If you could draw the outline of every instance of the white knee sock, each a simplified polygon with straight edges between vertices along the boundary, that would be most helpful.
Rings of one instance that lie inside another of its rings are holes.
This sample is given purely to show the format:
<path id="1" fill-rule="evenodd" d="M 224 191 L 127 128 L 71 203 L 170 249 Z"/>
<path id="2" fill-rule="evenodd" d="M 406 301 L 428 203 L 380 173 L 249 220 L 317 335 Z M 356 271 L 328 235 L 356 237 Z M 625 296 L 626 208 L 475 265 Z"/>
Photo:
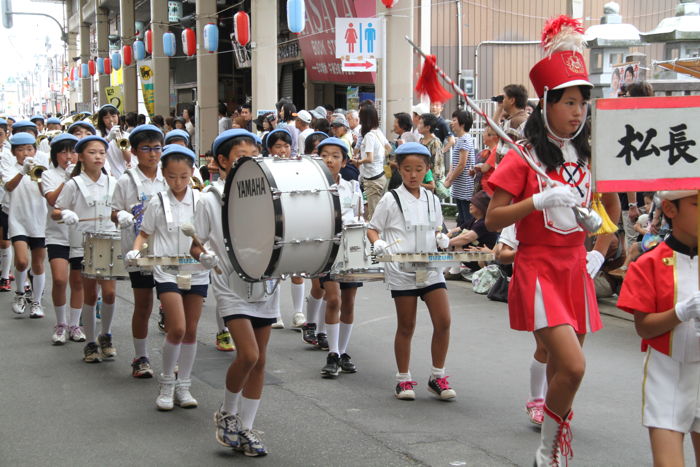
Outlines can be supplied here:
<path id="1" fill-rule="evenodd" d="M 340 356 L 341 355 L 346 353 L 352 330 L 353 326 L 352 322 L 349 324 L 340 322 L 339 333 L 339 343 L 338 348 Z"/>
<path id="2" fill-rule="evenodd" d="M 339 323 L 331 324 L 326 323 L 327 337 L 329 349 L 328 352 L 331 353 L 335 353 L 339 355 L 338 349 L 339 327 Z"/>
<path id="3" fill-rule="evenodd" d="M 195 343 L 181 344 L 180 350 L 179 363 L 179 371 L 178 378 L 182 380 L 189 380 L 191 377 L 191 372 L 194 364 L 197 351 L 197 346 L 196 341 Z"/>
<path id="4" fill-rule="evenodd" d="M 321 305 L 318 311 L 317 324 L 317 333 L 326 333 L 325 313 L 326 307 L 326 300 L 322 300 L 322 301 Z"/>
<path id="5" fill-rule="evenodd" d="M 180 344 L 173 344 L 169 342 L 165 338 L 162 350 L 163 366 L 163 371 L 162 369 L 163 376 L 174 376 L 174 370 L 180 354 L 181 346 Z"/>
<path id="6" fill-rule="evenodd" d="M 239 401 L 241 397 L 241 391 L 234 393 L 226 389 L 224 398 L 223 407 L 223 411 L 229 414 L 239 414 Z"/>
<path id="7" fill-rule="evenodd" d="M 71 308 L 70 311 L 70 315 L 69 326 L 77 326 L 79 325 L 82 309 L 78 308 L 77 309 Z"/>
<path id="8" fill-rule="evenodd" d="M 147 339 L 145 338 L 143 339 L 133 338 L 133 342 L 135 353 L 135 358 L 145 357 L 148 358 Z"/>
<path id="9" fill-rule="evenodd" d="M 217 331 L 219 332 L 225 329 L 226 327 L 224 322 L 222 318 L 217 311 L 215 314 L 217 325 Z"/>
<path id="10" fill-rule="evenodd" d="M 305 283 L 300 284 L 296 284 L 292 283 L 291 285 L 291 289 L 293 308 L 293 313 L 303 313 L 303 303 L 305 288 Z"/>
<path id="11" fill-rule="evenodd" d="M 5 279 L 9 279 L 10 270 L 11 270 L 13 259 L 13 251 L 12 247 L 7 247 L 9 248 L 0 249 L 0 257 L 1 265 L 0 278 Z"/>
<path id="12" fill-rule="evenodd" d="M 323 301 L 321 298 L 317 299 L 310 295 L 307 298 L 307 304 L 306 308 L 307 312 L 306 317 L 307 315 L 307 323 L 312 323 L 316 324 L 319 320 L 319 311 Z"/>
<path id="13" fill-rule="evenodd" d="M 45 273 L 40 274 L 33 275 L 32 282 L 33 302 L 40 304 L 42 297 L 45 285 Z"/>
<path id="14" fill-rule="evenodd" d="M 260 403 L 260 399 L 249 399 L 245 397 L 241 397 L 241 406 L 239 415 L 241 420 L 242 428 L 245 429 L 252 429 L 255 417 Z"/>
<path id="15" fill-rule="evenodd" d="M 530 367 L 530 400 L 539 399 L 544 399 L 547 385 L 546 372 L 546 363 L 541 363 L 533 357 Z"/>
<path id="16" fill-rule="evenodd" d="M 57 324 L 66 324 L 66 304 L 59 306 L 54 306 L 54 308 L 56 316 L 56 320 Z"/>
<path id="17" fill-rule="evenodd" d="M 15 278 L 16 292 L 20 293 L 24 293 L 24 288 L 28 269 L 23 270 L 25 271 L 20 271 L 15 268 Z"/>
<path id="18" fill-rule="evenodd" d="M 95 306 L 83 305 L 82 310 L 82 315 L 84 327 L 86 338 L 87 343 L 94 343 L 96 340 L 95 336 L 96 332 L 96 323 Z"/>
<path id="19" fill-rule="evenodd" d="M 100 315 L 101 313 L 101 320 L 102 334 L 111 334 L 111 324 L 112 324 L 115 307 L 115 303 L 109 304 L 103 302 L 101 308 Z"/>

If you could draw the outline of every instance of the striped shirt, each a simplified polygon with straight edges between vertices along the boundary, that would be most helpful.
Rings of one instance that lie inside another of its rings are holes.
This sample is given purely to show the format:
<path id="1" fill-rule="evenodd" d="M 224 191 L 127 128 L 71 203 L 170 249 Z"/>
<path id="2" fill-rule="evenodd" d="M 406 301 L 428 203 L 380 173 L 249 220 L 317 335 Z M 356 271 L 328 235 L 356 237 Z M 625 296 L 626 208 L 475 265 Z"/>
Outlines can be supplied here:
<path id="1" fill-rule="evenodd" d="M 460 175 L 453 179 L 452 187 L 452 197 L 463 200 L 471 200 L 474 189 L 474 182 L 473 178 L 469 173 L 475 164 L 475 153 L 473 139 L 468 133 L 466 133 L 457 139 L 452 149 L 452 154 L 451 163 L 453 168 L 457 166 L 459 162 L 459 158 L 460 150 L 466 150 L 468 154 L 466 164 Z"/>

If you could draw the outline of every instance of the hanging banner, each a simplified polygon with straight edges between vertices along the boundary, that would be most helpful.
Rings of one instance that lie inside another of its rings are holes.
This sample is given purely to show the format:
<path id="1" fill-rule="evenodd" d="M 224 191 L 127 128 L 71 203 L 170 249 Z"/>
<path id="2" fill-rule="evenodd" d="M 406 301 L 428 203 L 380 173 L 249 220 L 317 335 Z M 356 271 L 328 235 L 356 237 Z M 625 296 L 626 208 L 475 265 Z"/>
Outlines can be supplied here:
<path id="1" fill-rule="evenodd" d="M 106 99 L 108 103 L 115 106 L 122 115 L 124 113 L 123 104 L 123 91 L 121 86 L 111 86 L 105 88 Z"/>
<path id="2" fill-rule="evenodd" d="M 152 61 L 151 59 L 147 59 L 140 62 L 138 68 L 138 75 L 141 82 L 141 87 L 144 104 L 149 115 L 149 117 L 153 117 L 155 114 L 155 98 L 153 72 L 151 65 Z"/>

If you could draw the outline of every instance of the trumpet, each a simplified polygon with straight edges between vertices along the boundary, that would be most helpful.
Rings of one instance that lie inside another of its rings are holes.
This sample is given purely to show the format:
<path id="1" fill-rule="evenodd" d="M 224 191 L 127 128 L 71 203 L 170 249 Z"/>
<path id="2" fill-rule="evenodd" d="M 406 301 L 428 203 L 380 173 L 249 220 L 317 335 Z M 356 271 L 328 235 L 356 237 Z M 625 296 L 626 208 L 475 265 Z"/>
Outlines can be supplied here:
<path id="1" fill-rule="evenodd" d="M 46 134 L 40 134 L 36 139 L 36 145 L 38 146 L 46 139 L 50 137 Z"/>
<path id="2" fill-rule="evenodd" d="M 191 177 L 191 185 L 192 189 L 195 189 L 199 191 L 203 191 L 205 187 L 204 183 L 198 178 L 196 177 Z"/>
<path id="3" fill-rule="evenodd" d="M 123 151 L 129 150 L 131 147 L 130 142 L 129 144 L 129 139 L 124 137 L 120 137 L 116 139 L 117 146 Z"/>
<path id="4" fill-rule="evenodd" d="M 43 140 L 48 139 L 49 144 L 51 142 L 53 138 L 63 133 L 61 130 L 52 130 L 46 132 L 42 134 L 37 137 L 36 142 L 37 146 L 40 145 Z"/>
<path id="5" fill-rule="evenodd" d="M 44 166 L 40 165 L 33 165 L 29 171 L 28 175 L 29 175 L 31 180 L 40 184 L 41 182 L 42 173 L 48 169 Z"/>

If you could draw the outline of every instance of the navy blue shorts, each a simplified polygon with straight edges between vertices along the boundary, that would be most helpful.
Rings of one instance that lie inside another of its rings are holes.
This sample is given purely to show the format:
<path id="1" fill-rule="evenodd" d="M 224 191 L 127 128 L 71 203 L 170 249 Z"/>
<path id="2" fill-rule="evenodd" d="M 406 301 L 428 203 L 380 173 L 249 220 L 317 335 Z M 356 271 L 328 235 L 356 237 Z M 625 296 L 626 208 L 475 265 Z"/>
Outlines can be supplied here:
<path id="1" fill-rule="evenodd" d="M 36 237 L 30 237 L 23 235 L 19 235 L 11 238 L 12 243 L 19 242 L 21 241 L 27 243 L 31 251 L 32 250 L 40 248 L 45 248 L 45 238 L 41 237 L 42 238 Z"/>
<path id="2" fill-rule="evenodd" d="M 143 273 L 139 271 L 129 272 L 129 276 L 132 288 L 137 289 L 153 289 L 156 285 L 155 281 L 152 275 L 143 274 Z M 206 297 L 206 290 L 205 295 Z"/>
<path id="3" fill-rule="evenodd" d="M 186 295 L 193 294 L 201 296 L 205 298 L 207 297 L 208 284 L 198 285 L 192 285 L 189 290 L 182 290 L 178 288 L 176 283 L 172 283 L 168 282 L 164 283 L 155 282 L 157 297 L 159 297 L 161 293 L 172 292 L 176 292 L 184 296 Z"/>
<path id="4" fill-rule="evenodd" d="M 0 209 L 0 228 L 2 228 L 2 240 L 6 240 L 5 241 L 9 240 L 8 234 L 9 224 L 9 215 Z"/>
<path id="5" fill-rule="evenodd" d="M 349 289 L 362 287 L 364 283 L 360 282 L 343 282 L 335 281 L 340 283 L 340 290 L 344 290 Z M 325 275 L 319 278 L 320 285 L 323 290 L 324 284 L 326 282 L 332 281 L 330 274 Z"/>
<path id="6" fill-rule="evenodd" d="M 50 261 L 54 259 L 63 259 L 69 262 L 69 256 L 70 248 L 69 246 L 54 244 L 48 244 L 47 247 L 48 259 Z"/>
<path id="7" fill-rule="evenodd" d="M 417 289 L 403 290 L 391 290 L 391 294 L 392 298 L 403 297 L 420 297 L 424 302 L 425 298 L 424 299 L 425 295 L 435 290 L 442 289 L 447 289 L 445 282 L 441 282 L 432 285 Z"/>
<path id="8" fill-rule="evenodd" d="M 75 257 L 69 259 L 70 267 L 71 271 L 72 270 L 82 271 L 82 267 L 83 257 Z"/>
<path id="9" fill-rule="evenodd" d="M 276 322 L 276 318 L 266 318 L 256 317 L 244 314 L 235 314 L 224 317 L 223 320 L 227 327 L 231 328 L 228 323 L 229 321 L 239 319 L 246 319 L 250 321 L 253 328 L 256 329 L 264 327 L 270 326 Z"/>

